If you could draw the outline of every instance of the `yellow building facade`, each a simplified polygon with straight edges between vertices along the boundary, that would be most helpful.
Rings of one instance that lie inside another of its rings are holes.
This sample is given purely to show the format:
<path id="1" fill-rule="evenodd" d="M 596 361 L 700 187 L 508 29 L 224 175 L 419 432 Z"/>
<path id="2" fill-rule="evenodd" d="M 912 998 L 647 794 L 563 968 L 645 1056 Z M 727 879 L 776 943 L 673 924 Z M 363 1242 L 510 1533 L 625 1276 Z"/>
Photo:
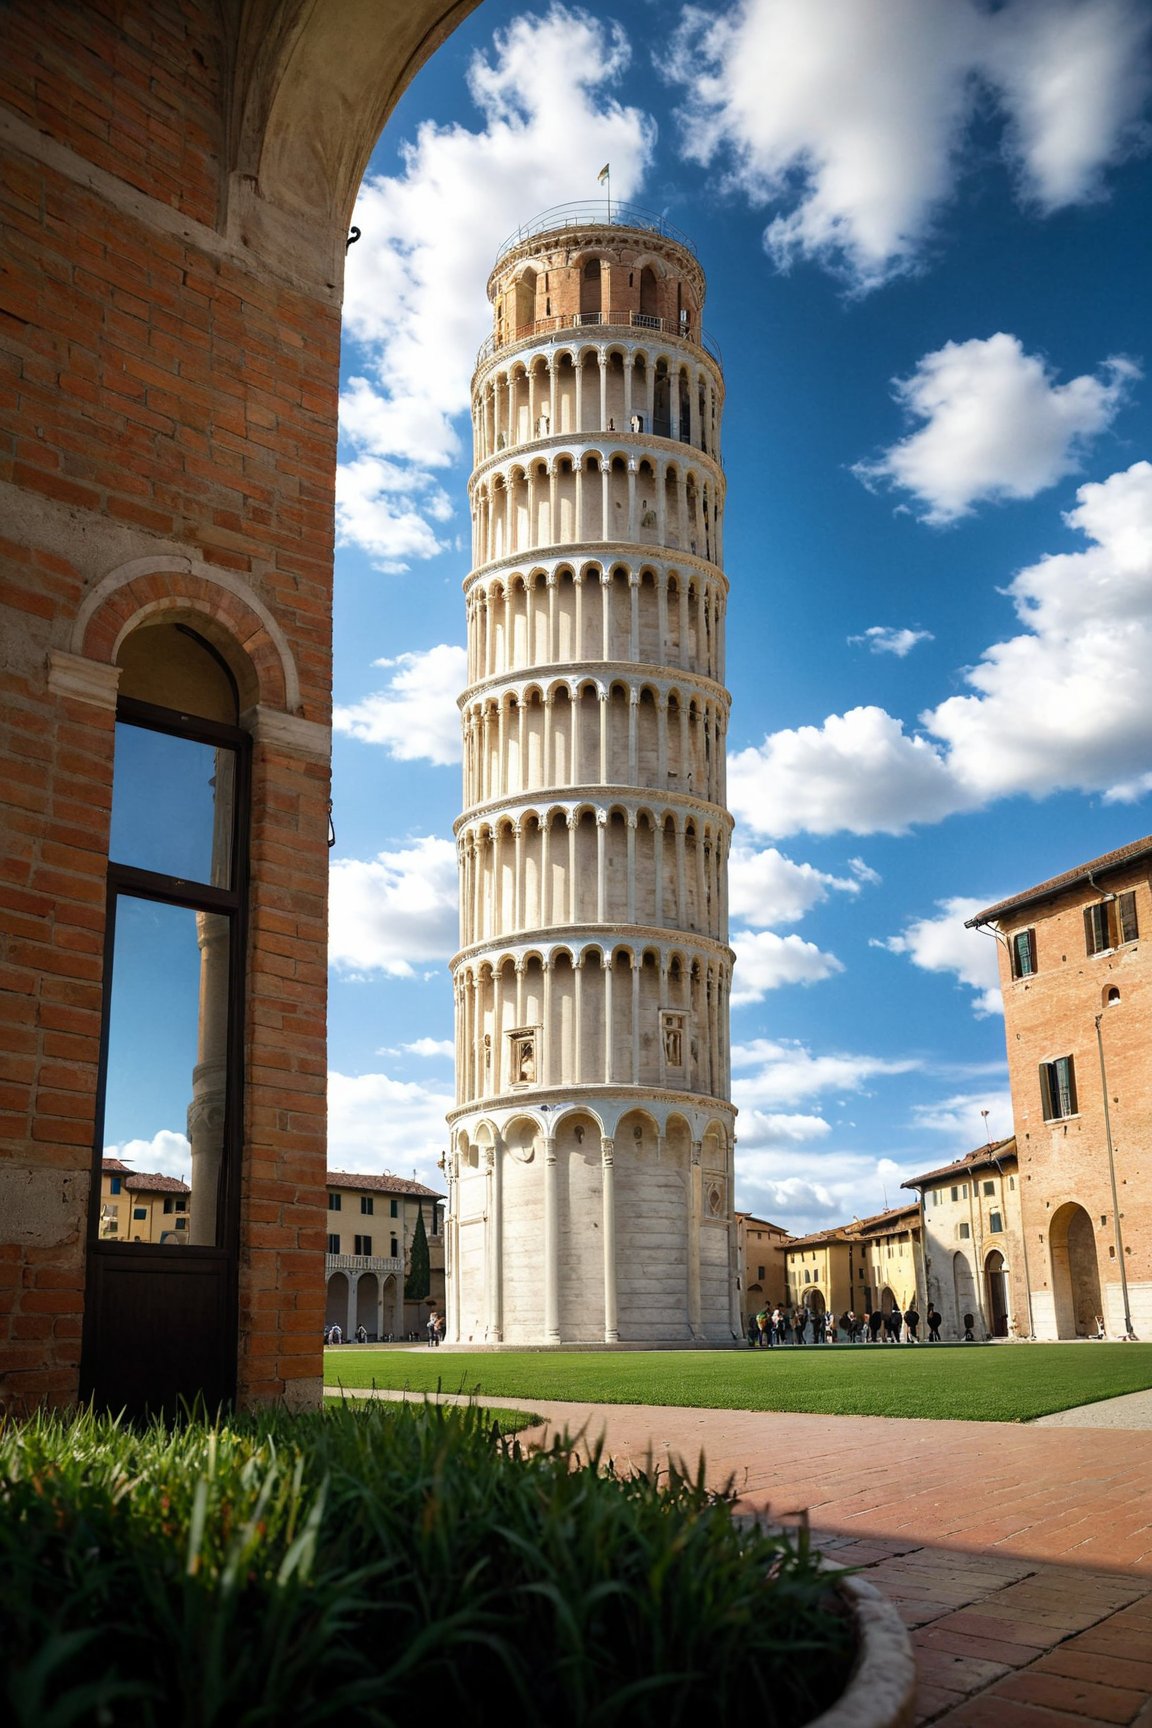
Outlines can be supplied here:
<path id="1" fill-rule="evenodd" d="M 339 1325 L 344 1342 L 353 1341 L 361 1328 L 371 1342 L 424 1335 L 429 1312 L 444 1313 L 444 1265 L 443 1196 L 421 1184 L 388 1174 L 329 1172 L 327 1188 L 326 1301 L 325 1328 Z M 429 1288 L 426 1297 L 408 1301 L 403 1293 L 420 1215 L 423 1219 L 429 1254 Z"/>

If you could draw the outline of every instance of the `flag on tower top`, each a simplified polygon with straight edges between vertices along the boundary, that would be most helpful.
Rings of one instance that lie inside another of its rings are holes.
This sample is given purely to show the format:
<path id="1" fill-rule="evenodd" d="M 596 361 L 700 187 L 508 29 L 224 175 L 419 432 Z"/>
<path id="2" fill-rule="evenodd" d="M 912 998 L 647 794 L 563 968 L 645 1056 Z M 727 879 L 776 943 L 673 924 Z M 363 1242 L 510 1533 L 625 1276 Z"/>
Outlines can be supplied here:
<path id="1" fill-rule="evenodd" d="M 609 178 L 610 170 L 610 164 L 606 163 L 600 171 L 598 175 L 598 183 L 602 183 Z"/>

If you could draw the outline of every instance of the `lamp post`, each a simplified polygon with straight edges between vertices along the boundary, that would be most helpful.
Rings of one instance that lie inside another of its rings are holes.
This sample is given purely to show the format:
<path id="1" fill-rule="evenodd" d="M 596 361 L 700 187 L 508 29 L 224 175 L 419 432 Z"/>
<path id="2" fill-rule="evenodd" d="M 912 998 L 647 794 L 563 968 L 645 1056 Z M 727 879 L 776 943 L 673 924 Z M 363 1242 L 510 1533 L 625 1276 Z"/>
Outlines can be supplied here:
<path id="1" fill-rule="evenodd" d="M 1126 1274 L 1115 1166 L 1113 1141 L 1111 1130 L 1107 1079 L 1101 1025 L 1103 1014 L 1099 1012 L 1094 1018 L 1100 1068 L 1106 1141 L 1113 1208 L 1115 1249 L 1119 1267 L 1124 1315 L 1124 1340 L 1135 1340 L 1130 1313 L 1129 1294 Z"/>

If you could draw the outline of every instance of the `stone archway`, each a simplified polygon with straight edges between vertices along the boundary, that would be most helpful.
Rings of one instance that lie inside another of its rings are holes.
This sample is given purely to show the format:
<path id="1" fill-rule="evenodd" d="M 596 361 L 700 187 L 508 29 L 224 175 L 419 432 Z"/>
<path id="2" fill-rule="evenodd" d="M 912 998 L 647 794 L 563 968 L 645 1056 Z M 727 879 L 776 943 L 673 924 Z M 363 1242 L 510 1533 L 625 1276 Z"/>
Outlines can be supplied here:
<path id="1" fill-rule="evenodd" d="M 325 1326 L 339 1325 L 343 1333 L 347 1325 L 349 1302 L 349 1281 L 345 1272 L 335 1272 L 327 1279 L 325 1318 Z"/>
<path id="2" fill-rule="evenodd" d="M 1049 1228 L 1049 1241 L 1056 1334 L 1058 1338 L 1089 1336 L 1095 1331 L 1096 1316 L 1104 1314 L 1095 1236 L 1090 1216 L 1084 1207 L 1074 1202 L 1069 1202 L 1056 1209 Z"/>
<path id="3" fill-rule="evenodd" d="M 993 1337 L 1007 1337 L 1009 1332 L 1010 1310 L 1007 1271 L 1003 1254 L 995 1249 L 989 1253 L 985 1262 L 985 1279 L 987 1294 L 987 1308 L 989 1331 Z"/>
<path id="4" fill-rule="evenodd" d="M 823 1293 L 818 1289 L 812 1289 L 804 1293 L 804 1302 L 811 1316 L 815 1318 L 826 1313 L 826 1303 Z"/>
<path id="5" fill-rule="evenodd" d="M 376 1340 L 379 1332 L 379 1283 L 375 1273 L 361 1273 L 357 1281 L 355 1295 L 357 1330 L 362 1326 L 371 1339 Z"/>
<path id="6" fill-rule="evenodd" d="M 981 1318 L 981 1311 L 971 1262 L 964 1253 L 957 1251 L 953 1257 L 953 1285 L 957 1326 L 962 1334 L 965 1330 L 965 1315 L 971 1315 L 976 1322 Z"/>

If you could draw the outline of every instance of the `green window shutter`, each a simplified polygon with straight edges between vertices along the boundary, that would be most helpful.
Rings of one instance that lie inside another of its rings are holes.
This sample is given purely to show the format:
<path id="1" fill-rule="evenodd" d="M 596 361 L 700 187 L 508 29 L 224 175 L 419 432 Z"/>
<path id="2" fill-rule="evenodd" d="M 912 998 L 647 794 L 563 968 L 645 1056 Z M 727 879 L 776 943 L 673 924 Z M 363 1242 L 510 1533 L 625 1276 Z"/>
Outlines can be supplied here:
<path id="1" fill-rule="evenodd" d="M 1118 902 L 1119 926 L 1119 939 L 1121 943 L 1126 943 L 1137 939 L 1138 933 L 1135 891 L 1129 891 L 1120 894 Z"/>

